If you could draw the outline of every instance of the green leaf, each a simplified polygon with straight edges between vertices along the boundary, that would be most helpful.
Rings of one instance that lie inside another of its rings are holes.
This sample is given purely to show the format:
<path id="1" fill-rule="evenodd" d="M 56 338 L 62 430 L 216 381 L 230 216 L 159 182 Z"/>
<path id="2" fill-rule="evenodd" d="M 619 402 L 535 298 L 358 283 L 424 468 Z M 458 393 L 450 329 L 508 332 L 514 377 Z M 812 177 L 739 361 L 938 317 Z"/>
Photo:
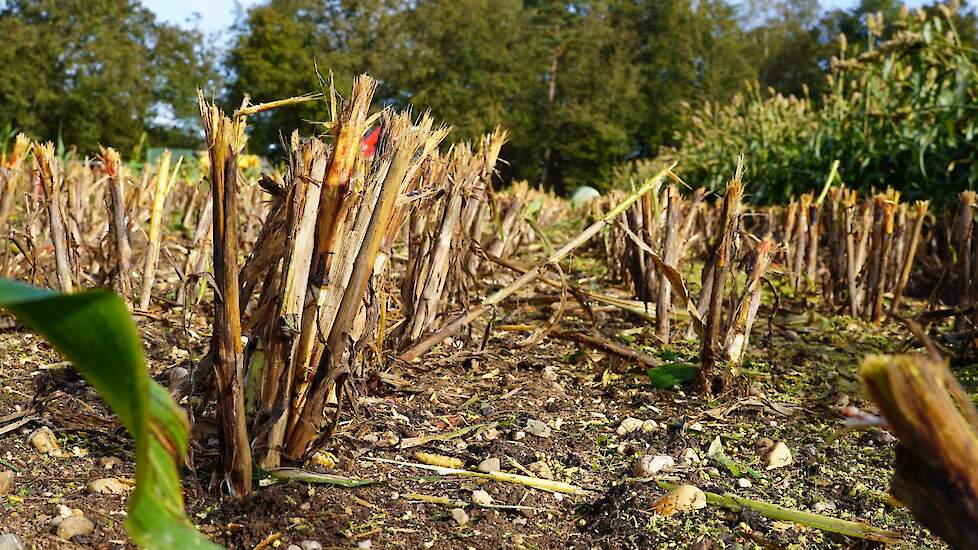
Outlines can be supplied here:
<path id="1" fill-rule="evenodd" d="M 219 548 L 201 535 L 185 515 L 177 465 L 186 452 L 189 424 L 184 413 L 161 386 L 149 377 L 136 327 L 124 302 L 111 291 L 95 291 L 66 295 L 0 278 L 0 307 L 41 335 L 65 356 L 95 389 L 114 412 L 133 438 L 136 454 L 136 487 L 130 500 L 126 528 L 132 540 L 141 547 L 153 549 L 208 549 Z"/>
<path id="2" fill-rule="evenodd" d="M 695 378 L 698 371 L 698 367 L 689 363 L 673 363 L 649 369 L 647 371 L 652 386 L 659 389 L 666 389 Z"/>

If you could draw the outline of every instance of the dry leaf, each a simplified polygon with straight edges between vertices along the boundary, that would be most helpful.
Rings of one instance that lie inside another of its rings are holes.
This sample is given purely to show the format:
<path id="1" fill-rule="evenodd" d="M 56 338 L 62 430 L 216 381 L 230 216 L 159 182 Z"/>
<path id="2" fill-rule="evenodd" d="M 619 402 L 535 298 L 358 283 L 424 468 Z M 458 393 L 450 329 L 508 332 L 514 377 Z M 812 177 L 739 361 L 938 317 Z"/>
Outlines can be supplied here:
<path id="1" fill-rule="evenodd" d="M 793 460 L 790 450 L 784 442 L 779 441 L 774 446 L 767 454 L 765 457 L 765 466 L 767 470 L 770 470 L 786 466 L 791 464 Z"/>
<path id="2" fill-rule="evenodd" d="M 0 497 L 8 493 L 12 487 L 14 474 L 11 470 L 4 471 L 0 471 Z"/>
<path id="3" fill-rule="evenodd" d="M 704 492 L 695 486 L 685 484 L 677 487 L 653 503 L 652 508 L 656 514 L 664 516 L 671 516 L 678 512 L 686 512 L 701 509 L 706 506 L 706 496 Z"/>

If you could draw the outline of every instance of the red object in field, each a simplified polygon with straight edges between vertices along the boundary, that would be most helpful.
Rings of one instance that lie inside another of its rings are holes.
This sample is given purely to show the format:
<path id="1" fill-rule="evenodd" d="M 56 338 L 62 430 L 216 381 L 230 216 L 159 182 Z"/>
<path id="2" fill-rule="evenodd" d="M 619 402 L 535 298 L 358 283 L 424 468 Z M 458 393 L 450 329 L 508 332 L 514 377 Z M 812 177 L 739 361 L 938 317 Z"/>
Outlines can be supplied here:
<path id="1" fill-rule="evenodd" d="M 380 127 L 373 127 L 364 137 L 362 141 L 362 150 L 364 157 L 371 158 L 374 156 L 380 133 Z"/>

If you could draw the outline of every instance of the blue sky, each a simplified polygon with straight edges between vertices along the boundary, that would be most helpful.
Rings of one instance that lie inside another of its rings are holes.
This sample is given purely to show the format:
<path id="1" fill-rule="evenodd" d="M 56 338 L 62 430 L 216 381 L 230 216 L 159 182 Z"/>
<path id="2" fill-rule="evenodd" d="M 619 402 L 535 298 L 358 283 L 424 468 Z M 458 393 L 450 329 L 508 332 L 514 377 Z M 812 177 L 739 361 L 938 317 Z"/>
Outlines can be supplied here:
<path id="1" fill-rule="evenodd" d="M 208 34 L 227 30 L 234 22 L 238 7 L 245 9 L 250 6 L 259 3 L 257 0 L 142 0 L 143 4 L 153 11 L 162 19 L 168 22 L 187 27 L 196 27 Z"/>
<path id="2" fill-rule="evenodd" d="M 165 21 L 178 24 L 187 27 L 196 27 L 208 34 L 227 30 L 233 24 L 238 8 L 244 9 L 259 2 L 258 0 L 142 0 L 144 4 Z M 822 6 L 827 9 L 833 9 L 839 7 L 849 7 L 855 4 L 857 0 L 821 0 Z M 909 4 L 914 5 L 920 4 L 922 0 L 911 0 Z"/>

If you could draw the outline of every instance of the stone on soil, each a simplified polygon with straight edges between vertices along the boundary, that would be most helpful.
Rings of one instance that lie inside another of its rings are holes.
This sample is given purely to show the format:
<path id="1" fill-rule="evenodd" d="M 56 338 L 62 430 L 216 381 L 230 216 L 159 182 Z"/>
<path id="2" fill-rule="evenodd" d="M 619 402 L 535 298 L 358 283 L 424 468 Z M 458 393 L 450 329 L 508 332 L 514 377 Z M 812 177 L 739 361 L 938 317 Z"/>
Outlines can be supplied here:
<path id="1" fill-rule="evenodd" d="M 0 471 L 0 496 L 7 494 L 10 490 L 12 486 L 14 473 L 9 470 L 4 471 Z"/>
<path id="2" fill-rule="evenodd" d="M 461 508 L 455 508 L 450 511 L 450 513 L 453 519 L 459 526 L 463 526 L 467 524 L 469 520 L 468 514 Z"/>
<path id="3" fill-rule="evenodd" d="M 549 438 L 552 432 L 551 428 L 544 422 L 534 419 L 528 419 L 527 422 L 526 431 L 532 435 L 542 438 Z"/>
<path id="4" fill-rule="evenodd" d="M 793 460 L 790 450 L 785 443 L 778 441 L 765 456 L 764 460 L 766 469 L 771 470 L 783 467 L 791 464 Z"/>
<path id="5" fill-rule="evenodd" d="M 25 550 L 25 547 L 20 539 L 16 534 L 0 534 L 0 550 Z"/>
<path id="6" fill-rule="evenodd" d="M 130 487 L 119 480 L 115 478 L 101 478 L 103 479 L 92 480 L 87 486 L 88 493 L 109 494 L 123 494 L 129 491 Z"/>
<path id="7" fill-rule="evenodd" d="M 79 536 L 90 536 L 94 531 L 94 523 L 82 514 L 74 514 L 63 519 L 56 527 L 56 533 L 58 537 L 64 540 L 70 540 L 74 537 Z"/>
<path id="8" fill-rule="evenodd" d="M 537 461 L 528 465 L 528 468 L 533 474 L 542 479 L 553 480 L 554 478 L 551 470 L 548 464 L 544 461 Z"/>
<path id="9" fill-rule="evenodd" d="M 61 456 L 61 448 L 54 434 L 48 426 L 43 426 L 30 434 L 29 439 L 30 442 L 37 452 L 51 456 Z"/>
<path id="10" fill-rule="evenodd" d="M 472 503 L 480 506 L 484 506 L 491 505 L 493 501 L 492 497 L 486 491 L 482 490 L 476 490 L 472 492 Z"/>
<path id="11" fill-rule="evenodd" d="M 664 516 L 670 516 L 680 512 L 686 512 L 695 510 L 705 508 L 706 504 L 706 497 L 704 492 L 697 487 L 688 485 L 680 485 L 656 501 L 652 506 L 654 512 L 659 515 Z"/>
<path id="12" fill-rule="evenodd" d="M 623 436 L 641 429 L 644 422 L 638 418 L 628 417 L 622 421 L 616 431 L 617 435 Z"/>
<path id="13" fill-rule="evenodd" d="M 501 463 L 499 458 L 493 457 L 489 457 L 480 462 L 477 468 L 479 472 L 488 473 L 499 472 L 501 468 Z"/>
<path id="14" fill-rule="evenodd" d="M 644 478 L 651 477 L 663 470 L 671 468 L 675 465 L 675 461 L 671 456 L 663 455 L 654 456 L 646 455 L 639 458 L 636 462 L 633 471 L 634 477 Z"/>

